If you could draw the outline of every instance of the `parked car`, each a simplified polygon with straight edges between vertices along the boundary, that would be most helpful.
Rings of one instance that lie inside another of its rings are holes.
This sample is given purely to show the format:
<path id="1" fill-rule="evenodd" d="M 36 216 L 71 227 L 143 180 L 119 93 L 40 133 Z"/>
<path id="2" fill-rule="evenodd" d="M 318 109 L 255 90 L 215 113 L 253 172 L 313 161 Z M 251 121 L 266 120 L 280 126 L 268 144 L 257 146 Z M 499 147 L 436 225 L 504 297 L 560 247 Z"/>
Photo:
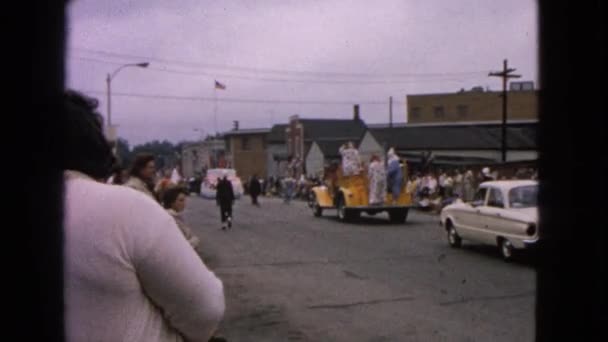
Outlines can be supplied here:
<path id="1" fill-rule="evenodd" d="M 201 196 L 205 198 L 212 199 L 216 199 L 216 189 L 217 183 L 219 178 L 223 177 L 224 172 L 228 172 L 228 179 L 231 183 L 233 187 L 234 194 L 237 199 L 241 197 L 244 192 L 243 185 L 240 178 L 236 174 L 236 170 L 232 169 L 225 169 L 220 168 L 216 169 L 211 169 L 207 170 L 206 175 L 203 180 L 201 184 L 200 191 Z"/>
<path id="2" fill-rule="evenodd" d="M 461 246 L 462 240 L 466 240 L 498 246 L 503 258 L 508 261 L 513 258 L 514 249 L 524 249 L 534 246 L 539 241 L 537 204 L 538 184 L 535 180 L 507 180 L 505 181 L 489 181 L 481 184 L 472 202 L 468 203 L 458 200 L 454 203 L 447 206 L 441 211 L 440 222 L 446 232 L 449 245 L 456 248 Z"/>

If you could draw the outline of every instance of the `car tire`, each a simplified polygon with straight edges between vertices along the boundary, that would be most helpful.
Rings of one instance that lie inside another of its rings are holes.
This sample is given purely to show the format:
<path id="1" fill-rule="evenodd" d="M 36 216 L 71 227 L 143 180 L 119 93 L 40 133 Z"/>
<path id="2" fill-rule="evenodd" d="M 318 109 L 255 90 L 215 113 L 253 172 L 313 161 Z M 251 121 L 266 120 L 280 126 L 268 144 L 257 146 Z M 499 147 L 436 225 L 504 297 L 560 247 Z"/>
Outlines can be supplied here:
<path id="1" fill-rule="evenodd" d="M 449 220 L 447 223 L 447 230 L 446 228 L 447 233 L 447 237 L 450 247 L 455 248 L 460 248 L 462 245 L 462 239 L 458 234 L 455 229 L 453 225 Z"/>
<path id="2" fill-rule="evenodd" d="M 499 247 L 502 258 L 506 261 L 509 262 L 513 260 L 514 250 L 512 243 L 507 239 L 503 238 L 502 237 L 499 241 Z"/>

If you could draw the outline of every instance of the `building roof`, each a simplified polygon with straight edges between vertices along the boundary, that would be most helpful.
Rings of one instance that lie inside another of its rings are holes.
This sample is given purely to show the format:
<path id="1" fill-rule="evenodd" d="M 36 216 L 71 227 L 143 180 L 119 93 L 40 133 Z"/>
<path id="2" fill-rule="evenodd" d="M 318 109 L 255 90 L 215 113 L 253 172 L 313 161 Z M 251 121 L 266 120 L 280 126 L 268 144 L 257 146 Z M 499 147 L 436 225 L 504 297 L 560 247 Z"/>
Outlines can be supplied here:
<path id="1" fill-rule="evenodd" d="M 487 125 L 457 125 L 435 126 L 404 126 L 389 128 L 370 128 L 371 132 L 380 144 L 386 143 L 400 150 L 476 150 L 501 149 L 501 125 L 489 124 Z M 507 149 L 532 150 L 537 150 L 536 137 L 537 123 L 529 123 L 527 124 L 509 124 L 507 128 Z"/>
<path id="2" fill-rule="evenodd" d="M 432 122 L 410 123 L 393 123 L 393 127 L 435 127 L 439 126 L 441 127 L 464 126 L 469 126 L 473 125 L 478 126 L 483 126 L 500 125 L 502 121 L 500 120 L 486 120 L 482 121 L 465 121 L 443 122 Z M 539 122 L 538 119 L 507 119 L 507 125 L 528 124 L 534 124 Z M 374 128 L 390 128 L 389 124 L 385 123 L 376 123 L 372 124 L 368 124 L 367 127 L 371 129 Z"/>
<path id="3" fill-rule="evenodd" d="M 285 129 L 289 126 L 286 124 L 276 124 L 271 128 L 270 132 L 267 137 L 268 144 L 269 143 L 280 143 L 284 144 L 285 142 L 286 136 Z"/>
<path id="4" fill-rule="evenodd" d="M 340 157 L 339 148 L 350 140 L 319 140 L 315 142 L 321 150 L 325 158 L 333 158 Z"/>
<path id="5" fill-rule="evenodd" d="M 367 130 L 367 127 L 364 121 L 360 120 L 346 119 L 299 119 L 299 121 L 304 127 L 304 141 L 336 140 L 350 140 L 357 141 L 361 139 Z"/>
<path id="6" fill-rule="evenodd" d="M 226 137 L 238 135 L 254 135 L 267 134 L 271 132 L 271 128 L 258 128 L 256 129 L 241 129 L 228 131 L 223 133 L 223 136 Z"/>

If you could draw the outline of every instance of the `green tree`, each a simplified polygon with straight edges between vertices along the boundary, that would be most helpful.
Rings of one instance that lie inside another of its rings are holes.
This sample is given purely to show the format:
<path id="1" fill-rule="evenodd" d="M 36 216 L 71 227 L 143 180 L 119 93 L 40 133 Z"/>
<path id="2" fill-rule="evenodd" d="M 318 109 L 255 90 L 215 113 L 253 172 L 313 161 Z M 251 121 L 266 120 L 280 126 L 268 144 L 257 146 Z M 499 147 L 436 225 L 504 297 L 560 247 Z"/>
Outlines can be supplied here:
<path id="1" fill-rule="evenodd" d="M 130 166 L 133 160 L 133 156 L 128 142 L 127 140 L 122 138 L 118 138 L 117 144 L 116 147 L 116 153 L 120 161 L 122 166 L 126 168 Z"/>

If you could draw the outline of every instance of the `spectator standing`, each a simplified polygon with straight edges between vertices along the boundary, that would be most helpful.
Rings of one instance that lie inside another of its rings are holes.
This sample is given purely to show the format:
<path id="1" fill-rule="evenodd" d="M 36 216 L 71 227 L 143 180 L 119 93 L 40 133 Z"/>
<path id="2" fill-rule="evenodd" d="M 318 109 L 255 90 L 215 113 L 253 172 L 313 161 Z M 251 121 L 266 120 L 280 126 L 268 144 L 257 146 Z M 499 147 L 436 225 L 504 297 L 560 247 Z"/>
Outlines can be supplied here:
<path id="1" fill-rule="evenodd" d="M 157 197 L 154 194 L 155 161 L 154 155 L 149 154 L 138 154 L 135 158 L 130 173 L 130 178 L 125 185 L 136 190 L 141 192 L 158 201 Z"/>
<path id="2" fill-rule="evenodd" d="M 463 189 L 464 191 L 463 196 L 463 200 L 467 202 L 472 201 L 474 196 L 475 187 L 474 182 L 475 182 L 474 177 L 472 170 L 467 170 L 463 178 Z"/>
<path id="3" fill-rule="evenodd" d="M 193 234 L 191 229 L 185 222 L 182 216 L 182 214 L 186 206 L 187 193 L 184 189 L 176 186 L 168 188 L 164 191 L 162 199 L 162 204 L 167 211 L 174 219 L 181 232 L 188 242 L 194 249 L 198 251 L 200 240 L 197 236 Z"/>
<path id="4" fill-rule="evenodd" d="M 60 162 L 65 174 L 64 201 L 64 281 L 65 333 L 67 341 L 208 341 L 217 328 L 225 309 L 223 284 L 205 265 L 179 232 L 175 222 L 166 211 L 148 196 L 128 188 L 108 185 L 103 182 L 110 172 L 112 153 L 98 122 L 99 114 L 94 112 L 95 102 L 77 93 L 69 92 L 66 96 L 67 121 L 66 146 Z"/>

